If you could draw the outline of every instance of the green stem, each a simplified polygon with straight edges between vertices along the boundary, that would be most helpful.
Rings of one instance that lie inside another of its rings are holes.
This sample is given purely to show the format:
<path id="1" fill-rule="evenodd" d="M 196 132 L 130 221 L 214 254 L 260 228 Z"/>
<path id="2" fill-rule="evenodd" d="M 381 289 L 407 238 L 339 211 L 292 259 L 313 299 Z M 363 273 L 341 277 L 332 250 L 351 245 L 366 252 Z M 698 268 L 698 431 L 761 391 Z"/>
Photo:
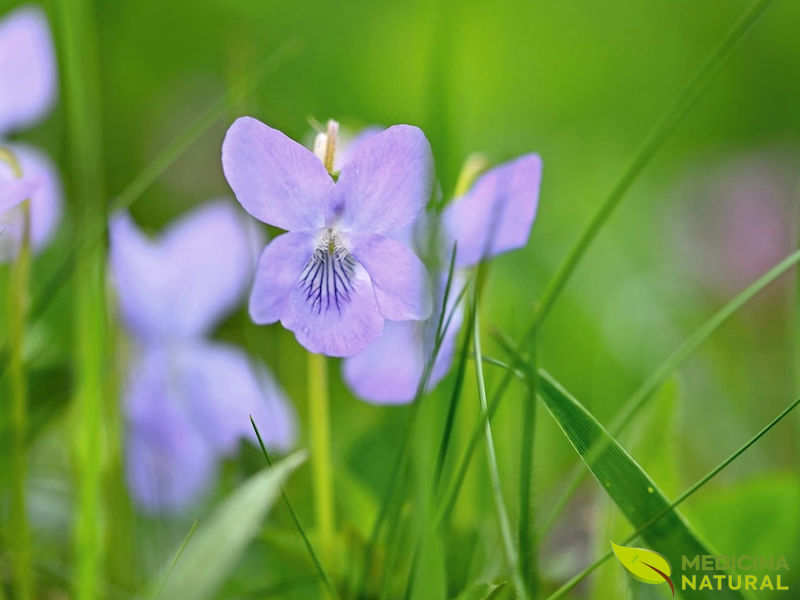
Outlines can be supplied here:
<path id="1" fill-rule="evenodd" d="M 104 201 L 99 77 L 93 7 L 89 0 L 62 0 L 58 3 L 61 31 L 65 95 L 71 158 L 71 196 L 77 205 L 76 220 L 79 229 L 78 244 L 75 283 L 76 336 L 75 373 L 77 384 L 74 411 L 73 443 L 76 472 L 76 511 L 74 532 L 75 556 L 74 600 L 94 600 L 99 594 L 100 568 L 103 555 L 102 532 L 102 468 L 105 450 L 102 443 L 104 405 L 107 400 L 107 374 L 111 369 L 107 341 L 107 327 L 105 275 L 106 263 L 104 245 L 91 243 L 94 233 L 105 227 L 107 208 Z"/>
<path id="2" fill-rule="evenodd" d="M 32 566 L 31 538 L 26 505 L 27 457 L 27 386 L 24 357 L 25 330 L 27 317 L 30 265 L 30 203 L 27 199 L 21 206 L 23 225 L 18 253 L 11 267 L 8 295 L 8 338 L 10 350 L 9 365 L 11 396 L 12 462 L 12 491 L 9 511 L 11 539 L 9 545 L 12 551 L 12 572 L 15 583 L 15 599 L 30 600 L 34 597 L 34 584 Z M 11 152 L 3 150 L 1 158 L 10 165 L 16 178 L 23 177 L 20 165 Z"/>
<path id="3" fill-rule="evenodd" d="M 310 445 L 311 462 L 316 520 L 316 524 L 319 534 L 321 552 L 324 564 L 331 566 L 334 550 L 334 495 L 332 474 L 327 360 L 324 355 L 308 353 L 308 374 Z"/>
<path id="4" fill-rule="evenodd" d="M 523 600 L 528 598 L 527 590 L 520 571 L 519 557 L 513 543 L 510 523 L 505 504 L 499 474 L 491 424 L 487 421 L 484 425 L 484 431 L 489 471 L 500 530 L 507 561 L 511 570 L 513 582 L 517 593 L 517 597 Z M 485 412 L 487 408 L 487 400 L 481 356 L 480 326 L 477 304 L 473 308 L 473 339 L 476 358 L 475 367 L 481 409 Z"/>
<path id="5" fill-rule="evenodd" d="M 685 491 L 674 501 L 624 540 L 622 544 L 629 544 L 662 518 L 670 513 L 733 462 L 742 454 L 756 443 L 800 404 L 800 399 L 793 402 L 754 436 L 720 463 L 702 478 Z M 609 559 L 614 552 L 608 552 L 575 576 L 552 594 L 545 600 L 557 600 L 573 589 L 579 582 Z"/>

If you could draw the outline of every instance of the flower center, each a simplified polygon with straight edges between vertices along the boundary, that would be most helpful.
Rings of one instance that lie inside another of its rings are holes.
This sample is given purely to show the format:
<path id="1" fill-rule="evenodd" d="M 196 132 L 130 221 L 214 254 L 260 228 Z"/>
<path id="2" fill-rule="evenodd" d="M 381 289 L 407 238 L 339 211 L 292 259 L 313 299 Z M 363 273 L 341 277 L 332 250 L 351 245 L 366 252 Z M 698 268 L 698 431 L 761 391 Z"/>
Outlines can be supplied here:
<path id="1" fill-rule="evenodd" d="M 352 292 L 354 288 L 353 280 L 355 276 L 356 262 L 333 229 L 327 228 L 323 233 L 311 258 L 305 267 L 299 281 L 300 288 L 304 291 L 306 300 L 310 305 L 312 312 L 319 314 L 334 309 L 340 314 L 345 306 L 350 302 Z"/>

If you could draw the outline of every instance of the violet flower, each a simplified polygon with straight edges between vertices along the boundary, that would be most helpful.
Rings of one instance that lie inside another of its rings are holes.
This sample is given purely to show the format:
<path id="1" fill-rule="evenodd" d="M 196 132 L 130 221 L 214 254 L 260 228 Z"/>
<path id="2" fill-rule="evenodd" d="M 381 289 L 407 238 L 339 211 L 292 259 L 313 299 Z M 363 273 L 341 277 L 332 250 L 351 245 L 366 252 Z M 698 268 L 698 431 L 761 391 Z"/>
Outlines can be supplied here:
<path id="1" fill-rule="evenodd" d="M 541 173 L 541 160 L 536 154 L 528 154 L 492 169 L 479 177 L 470 191 L 453 201 L 445 210 L 442 216 L 440 239 L 443 256 L 457 242 L 455 265 L 460 271 L 472 266 L 482 260 L 525 245 L 536 214 Z M 427 362 L 432 354 L 442 301 L 440 297 L 434 316 L 426 322 L 386 322 L 383 334 L 362 352 L 345 360 L 343 366 L 344 379 L 355 394 L 366 400 L 381 404 L 407 403 L 413 400 Z M 453 315 L 444 336 L 428 382 L 428 389 L 432 389 L 449 371 L 455 350 L 455 342 L 463 320 L 463 310 L 454 303 L 466 279 L 458 270 L 453 279 L 445 315 Z M 441 275 L 440 291 L 446 282 L 446 274 Z"/>
<path id="2" fill-rule="evenodd" d="M 225 175 L 241 206 L 257 219 L 288 231 L 271 242 L 261 255 L 249 304 L 250 314 L 255 323 L 264 324 L 280 321 L 309 351 L 334 356 L 352 356 L 380 335 L 385 319 L 400 321 L 426 319 L 432 310 L 430 287 L 425 267 L 412 250 L 393 235 L 414 221 L 429 199 L 432 182 L 432 157 L 428 141 L 418 128 L 399 124 L 374 135 L 355 148 L 335 181 L 316 154 L 254 118 L 245 117 L 237 119 L 227 132 L 222 149 L 222 162 Z"/>
<path id="3" fill-rule="evenodd" d="M 154 242 L 142 234 L 125 212 L 113 216 L 110 227 L 110 252 L 111 272 L 124 322 L 137 347 L 124 392 L 124 411 L 127 428 L 127 477 L 133 498 L 147 511 L 175 511 L 186 506 L 208 489 L 213 481 L 219 459 L 234 453 L 241 438 L 255 440 L 248 416 L 253 415 L 267 446 L 287 451 L 294 441 L 294 419 L 283 392 L 264 367 L 255 367 L 240 349 L 204 338 L 222 316 L 237 304 L 249 281 L 254 261 L 247 228 L 233 208 L 223 202 L 212 202 L 178 221 Z"/>
<path id="4" fill-rule="evenodd" d="M 55 100 L 57 83 L 56 64 L 50 31 L 44 14 L 38 8 L 24 7 L 13 12 L 0 21 L 0 146 L 8 147 L 19 162 L 23 178 L 17 179 L 10 166 L 0 160 L 0 262 L 8 261 L 16 255 L 23 235 L 24 218 L 19 204 L 30 198 L 30 239 L 34 250 L 40 250 L 51 236 L 60 218 L 62 199 L 60 180 L 50 160 L 40 152 L 24 144 L 4 142 L 4 138 L 11 132 L 34 124 L 50 109 Z"/>

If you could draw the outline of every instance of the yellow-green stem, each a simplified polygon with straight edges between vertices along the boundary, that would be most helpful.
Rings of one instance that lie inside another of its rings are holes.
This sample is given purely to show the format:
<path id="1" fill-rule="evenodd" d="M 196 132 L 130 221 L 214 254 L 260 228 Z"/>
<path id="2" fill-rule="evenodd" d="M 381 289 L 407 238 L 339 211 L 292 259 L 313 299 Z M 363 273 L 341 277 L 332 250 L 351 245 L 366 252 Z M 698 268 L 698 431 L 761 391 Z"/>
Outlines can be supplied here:
<path id="1" fill-rule="evenodd" d="M 312 471 L 316 522 L 320 543 L 320 552 L 323 558 L 323 563 L 331 570 L 334 545 L 334 498 L 331 457 L 330 420 L 328 389 L 327 360 L 324 355 L 309 353 L 308 366 L 309 419 L 310 439 L 310 462 Z"/>
<path id="2" fill-rule="evenodd" d="M 34 596 L 34 584 L 31 565 L 32 560 L 30 531 L 26 508 L 27 450 L 27 386 L 24 359 L 25 325 L 27 317 L 30 262 L 30 210 L 27 199 L 21 206 L 23 225 L 18 253 L 11 267 L 8 296 L 9 376 L 11 396 L 12 456 L 12 491 L 9 514 L 11 539 L 9 545 L 12 552 L 12 573 L 14 581 L 15 597 L 19 600 L 31 600 Z M 13 154 L 4 150 L 0 158 L 10 165 L 15 176 L 19 178 L 22 174 L 19 164 Z"/>
<path id="3" fill-rule="evenodd" d="M 93 600 L 97 598 L 102 564 L 106 555 L 103 540 L 105 513 L 102 492 L 104 462 L 108 456 L 103 417 L 105 404 L 109 399 L 110 352 L 108 346 L 105 277 L 105 247 L 100 244 L 79 244 L 74 275 L 75 292 L 75 375 L 77 383 L 73 407 L 74 413 L 73 441 L 76 481 L 74 536 L 75 564 L 73 582 L 75 600 Z M 61 0 L 57 3 L 60 31 L 66 111 L 69 136 L 71 197 L 75 206 L 78 239 L 90 239 L 94 232 L 104 226 L 107 214 L 103 177 L 99 69 L 94 9 L 95 4 L 86 0 Z"/>

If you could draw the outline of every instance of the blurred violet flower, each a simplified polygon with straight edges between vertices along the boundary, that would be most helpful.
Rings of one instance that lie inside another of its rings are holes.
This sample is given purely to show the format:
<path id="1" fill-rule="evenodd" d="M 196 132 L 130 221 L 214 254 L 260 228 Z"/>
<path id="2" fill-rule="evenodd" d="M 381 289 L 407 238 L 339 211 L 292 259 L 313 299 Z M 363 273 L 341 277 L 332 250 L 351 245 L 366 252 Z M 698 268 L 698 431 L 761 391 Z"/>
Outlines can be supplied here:
<path id="1" fill-rule="evenodd" d="M 466 194 L 455 199 L 443 212 L 439 238 L 443 264 L 447 262 L 446 255 L 457 241 L 455 266 L 461 270 L 474 266 L 483 258 L 488 258 L 526 245 L 537 210 L 542 164 L 538 155 L 528 154 L 494 168 L 483 174 Z M 362 352 L 343 361 L 343 375 L 347 384 L 361 398 L 379 404 L 398 404 L 412 401 L 422 376 L 425 365 L 432 355 L 446 281 L 446 273 L 440 276 L 440 292 L 434 316 L 425 322 L 404 322 L 386 321 L 383 334 Z M 463 320 L 462 307 L 456 305 L 456 299 L 466 280 L 463 273 L 455 272 L 445 312 L 445 320 L 452 312 L 452 319 L 445 333 L 428 382 L 428 389 L 432 389 L 449 371 L 455 350 L 455 342 Z"/>
<path id="2" fill-rule="evenodd" d="M 259 262 L 249 305 L 251 318 L 259 325 L 280 321 L 308 351 L 335 356 L 350 356 L 359 352 L 380 335 L 385 319 L 400 321 L 427 319 L 432 309 L 430 286 L 424 265 L 408 245 L 397 239 L 397 232 L 413 223 L 429 199 L 432 183 L 432 154 L 427 140 L 419 128 L 398 124 L 365 139 L 352 152 L 335 180 L 321 160 L 311 151 L 254 118 L 239 117 L 228 130 L 222 148 L 222 162 L 225 175 L 241 206 L 257 219 L 289 232 L 275 238 L 265 249 Z"/>
<path id="3" fill-rule="evenodd" d="M 6 143 L 3 139 L 11 132 L 34 124 L 50 109 L 55 100 L 57 88 L 56 64 L 52 40 L 45 16 L 38 8 L 23 7 L 0 20 L 0 145 L 9 148 L 18 161 L 23 177 L 18 180 L 9 165 L 0 160 L 0 262 L 11 260 L 16 254 L 23 235 L 24 218 L 19 204 L 30 198 L 30 236 L 34 250 L 40 250 L 51 236 L 60 218 L 62 199 L 60 180 L 52 163 L 40 152 L 26 145 Z"/>
<path id="4" fill-rule="evenodd" d="M 209 488 L 213 481 L 218 460 L 235 452 L 241 438 L 256 440 L 248 417 L 252 415 L 267 446 L 286 451 L 294 442 L 294 418 L 282 390 L 265 368 L 252 365 L 246 355 L 235 347 L 203 338 L 223 316 L 235 306 L 249 282 L 254 262 L 247 226 L 232 207 L 220 201 L 200 207 L 170 227 L 158 240 L 152 241 L 141 233 L 127 213 L 116 213 L 110 224 L 110 254 L 111 272 L 124 322 L 136 344 L 136 355 L 127 380 L 124 399 L 127 430 L 127 477 L 133 497 L 145 510 L 171 512 L 185 507 Z"/>

